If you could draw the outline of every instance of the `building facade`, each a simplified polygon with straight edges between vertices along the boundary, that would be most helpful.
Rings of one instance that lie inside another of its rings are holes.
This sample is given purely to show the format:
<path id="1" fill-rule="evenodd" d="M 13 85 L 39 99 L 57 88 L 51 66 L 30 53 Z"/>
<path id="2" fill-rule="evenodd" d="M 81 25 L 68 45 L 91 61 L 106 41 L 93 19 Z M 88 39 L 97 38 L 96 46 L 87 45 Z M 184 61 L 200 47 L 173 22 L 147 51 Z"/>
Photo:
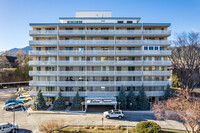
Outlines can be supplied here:
<path id="1" fill-rule="evenodd" d="M 32 30 L 30 31 L 30 35 L 33 39 L 29 43 L 34 49 L 28 53 L 33 58 L 28 64 L 34 68 L 29 74 L 34 79 L 29 83 L 32 88 L 30 95 L 34 97 L 39 89 L 41 89 L 46 101 L 53 101 L 60 90 L 67 103 L 71 103 L 73 98 L 76 94 L 78 90 L 80 95 L 84 99 L 90 99 L 87 103 L 96 104 L 91 102 L 91 99 L 96 99 L 96 103 L 104 98 L 105 102 L 98 102 L 100 103 L 109 103 L 109 98 L 111 103 L 116 104 L 115 97 L 117 97 L 122 86 L 127 94 L 131 87 L 133 88 L 136 95 L 143 84 L 147 97 L 148 95 L 149 102 L 157 101 L 164 95 L 164 91 L 169 83 L 171 84 L 170 78 L 171 72 L 168 68 L 171 64 L 169 58 L 171 51 L 167 49 L 170 43 L 167 39 L 171 33 L 167 28 L 171 25 L 168 23 L 140 23 L 140 18 L 136 17 L 112 17 L 111 12 L 109 11 L 102 11 L 94 12 L 81 11 L 76 13 L 76 17 L 59 17 L 60 23 L 31 23 Z"/>

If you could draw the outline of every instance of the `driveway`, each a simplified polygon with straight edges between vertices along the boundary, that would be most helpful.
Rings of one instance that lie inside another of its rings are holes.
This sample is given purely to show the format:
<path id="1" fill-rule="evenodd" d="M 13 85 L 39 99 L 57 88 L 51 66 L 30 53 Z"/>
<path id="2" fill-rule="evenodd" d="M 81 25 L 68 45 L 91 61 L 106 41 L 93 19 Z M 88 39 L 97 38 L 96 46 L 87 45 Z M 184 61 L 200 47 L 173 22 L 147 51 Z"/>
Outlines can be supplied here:
<path id="1" fill-rule="evenodd" d="M 28 133 L 32 131 L 33 132 L 38 132 L 39 126 L 43 123 L 50 120 L 57 120 L 62 119 L 65 121 L 66 125 L 102 125 L 102 117 L 103 119 L 102 113 L 91 112 L 89 113 L 68 113 L 62 112 L 64 113 L 58 114 L 57 112 L 53 112 L 51 115 L 47 110 L 45 113 L 41 113 L 28 115 L 28 113 L 19 109 L 19 110 L 15 112 L 16 120 L 15 120 L 17 124 L 18 124 L 20 128 L 19 133 Z M 141 121 L 145 121 L 147 120 L 154 121 L 160 125 L 163 128 L 177 129 L 184 130 L 184 128 L 181 123 L 174 121 L 169 120 L 165 121 L 158 121 L 154 119 L 154 115 L 152 114 L 147 113 L 143 113 L 125 112 L 125 116 L 122 120 L 116 119 L 108 119 L 104 118 L 103 120 L 103 124 L 105 125 L 109 125 L 136 126 L 137 123 Z M 3 96 L 3 98 L 0 97 L 0 123 L 4 122 L 8 122 L 12 123 L 13 121 L 13 112 L 11 111 L 3 111 L 1 108 L 3 105 L 6 99 L 10 99 L 9 98 L 16 94 L 12 91 L 16 91 L 16 89 L 9 89 L 11 90 L 6 90 L 4 91 L 0 90 L 0 96 Z M 5 95 L 7 95 L 7 98 L 6 97 Z"/>

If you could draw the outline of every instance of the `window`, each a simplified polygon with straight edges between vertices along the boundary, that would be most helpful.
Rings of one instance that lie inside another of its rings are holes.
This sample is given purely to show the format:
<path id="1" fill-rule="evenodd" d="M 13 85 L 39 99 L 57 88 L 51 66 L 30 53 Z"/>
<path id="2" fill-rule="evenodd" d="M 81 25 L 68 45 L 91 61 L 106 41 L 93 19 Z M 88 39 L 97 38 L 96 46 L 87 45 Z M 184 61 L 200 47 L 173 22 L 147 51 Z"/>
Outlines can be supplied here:
<path id="1" fill-rule="evenodd" d="M 127 21 L 127 23 L 134 23 L 131 21 Z"/>
<path id="2" fill-rule="evenodd" d="M 36 47 L 36 50 L 40 51 L 41 49 L 41 47 Z"/>
<path id="3" fill-rule="evenodd" d="M 101 28 L 101 30 L 109 30 L 109 28 Z"/>
<path id="4" fill-rule="evenodd" d="M 146 46 L 145 45 L 144 50 L 148 50 L 148 47 Z"/>
<path id="5" fill-rule="evenodd" d="M 123 23 L 123 21 L 117 21 L 117 23 Z"/>
<path id="6" fill-rule="evenodd" d="M 69 61 L 69 57 L 66 57 L 66 61 Z"/>
<path id="7" fill-rule="evenodd" d="M 162 51 L 164 51 L 164 48 L 162 47 L 159 49 Z"/>
<path id="8" fill-rule="evenodd" d="M 158 50 L 158 46 L 155 46 L 155 50 Z"/>
<path id="9" fill-rule="evenodd" d="M 84 30 L 84 28 L 79 28 L 79 30 Z"/>
<path id="10" fill-rule="evenodd" d="M 41 28 L 36 28 L 36 30 L 41 30 Z"/>
<path id="11" fill-rule="evenodd" d="M 65 50 L 73 50 L 73 47 L 66 47 Z"/>
<path id="12" fill-rule="evenodd" d="M 37 67 L 37 71 L 41 71 L 41 67 Z"/>
<path id="13" fill-rule="evenodd" d="M 54 50 L 54 48 L 50 47 L 46 47 L 45 50 Z"/>
<path id="14" fill-rule="evenodd" d="M 135 30 L 135 28 L 127 28 L 127 30 Z"/>
<path id="15" fill-rule="evenodd" d="M 131 50 L 135 50 L 135 47 L 129 47 L 126 49 Z"/>
<path id="16" fill-rule="evenodd" d="M 153 50 L 153 47 L 151 46 L 150 45 L 149 50 Z"/>
<path id="17" fill-rule="evenodd" d="M 164 38 L 159 38 L 159 40 L 164 40 Z"/>
<path id="18" fill-rule="evenodd" d="M 45 28 L 45 30 L 55 30 L 55 28 Z"/>
<path id="19" fill-rule="evenodd" d="M 73 30 L 73 28 L 65 28 L 65 30 Z"/>
<path id="20" fill-rule="evenodd" d="M 67 21 L 67 23 L 82 23 L 82 21 Z"/>
<path id="21" fill-rule="evenodd" d="M 131 40 L 135 40 L 135 38 L 133 37 L 129 37 L 126 39 Z"/>
<path id="22" fill-rule="evenodd" d="M 109 40 L 109 38 L 103 38 L 103 40 Z"/>

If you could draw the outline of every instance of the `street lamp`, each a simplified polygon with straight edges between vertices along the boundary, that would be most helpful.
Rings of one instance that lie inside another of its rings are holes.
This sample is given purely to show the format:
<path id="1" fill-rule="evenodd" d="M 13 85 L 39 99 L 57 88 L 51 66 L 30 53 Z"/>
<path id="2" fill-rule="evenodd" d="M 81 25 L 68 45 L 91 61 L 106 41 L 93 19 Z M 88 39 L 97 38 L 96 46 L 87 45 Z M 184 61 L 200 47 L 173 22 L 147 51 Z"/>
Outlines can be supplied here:
<path id="1" fill-rule="evenodd" d="M 118 102 L 119 106 L 119 110 L 120 110 L 120 106 L 121 102 Z"/>
<path id="2" fill-rule="evenodd" d="M 10 107 L 13 109 L 13 133 L 15 132 L 15 127 L 14 129 L 15 121 L 15 110 L 14 106 Z"/>
<path id="3" fill-rule="evenodd" d="M 82 112 L 83 110 L 83 108 L 84 102 L 81 102 L 82 108 Z"/>
<path id="4" fill-rule="evenodd" d="M 102 128 L 103 126 L 103 122 L 104 118 L 102 116 Z"/>
<path id="5" fill-rule="evenodd" d="M 77 124 L 78 128 L 77 127 L 77 132 L 79 132 L 79 124 L 80 120 L 77 120 Z"/>
<path id="6" fill-rule="evenodd" d="M 37 110 L 37 106 L 38 102 L 35 102 L 36 106 L 36 112 Z"/>

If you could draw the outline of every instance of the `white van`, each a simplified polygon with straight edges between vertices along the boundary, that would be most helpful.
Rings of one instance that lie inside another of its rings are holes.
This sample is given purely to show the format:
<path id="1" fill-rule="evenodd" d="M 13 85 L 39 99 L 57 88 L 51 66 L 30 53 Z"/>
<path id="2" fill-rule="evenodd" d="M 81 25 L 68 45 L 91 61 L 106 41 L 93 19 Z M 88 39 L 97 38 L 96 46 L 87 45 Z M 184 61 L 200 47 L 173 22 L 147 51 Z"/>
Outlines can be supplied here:
<path id="1" fill-rule="evenodd" d="M 12 133 L 14 128 L 15 132 L 17 131 L 18 127 L 18 125 L 16 124 L 14 125 L 7 122 L 3 123 L 0 123 L 0 133 L 7 133 L 12 131 Z"/>

